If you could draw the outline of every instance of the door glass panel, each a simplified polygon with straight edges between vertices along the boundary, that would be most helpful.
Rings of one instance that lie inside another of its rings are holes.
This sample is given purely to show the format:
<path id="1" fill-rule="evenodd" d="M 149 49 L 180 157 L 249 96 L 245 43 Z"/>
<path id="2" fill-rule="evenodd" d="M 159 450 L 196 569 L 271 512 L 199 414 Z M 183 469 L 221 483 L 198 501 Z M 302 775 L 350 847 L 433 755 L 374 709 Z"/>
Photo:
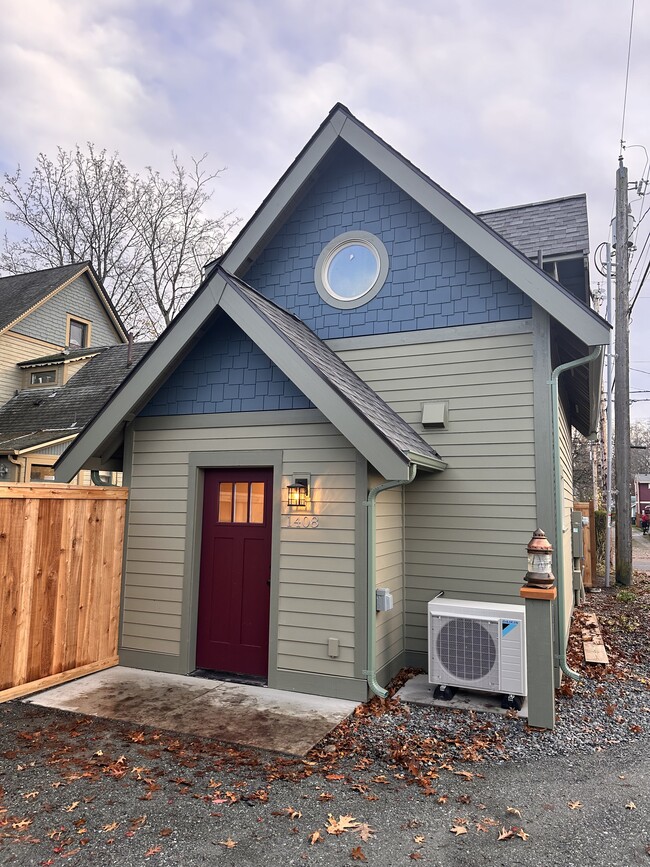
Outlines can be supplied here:
<path id="1" fill-rule="evenodd" d="M 237 523 L 248 523 L 248 502 L 249 486 L 247 482 L 237 482 L 235 485 L 235 499 L 234 522 Z"/>
<path id="2" fill-rule="evenodd" d="M 251 482 L 250 503 L 250 523 L 260 524 L 264 522 L 264 482 Z"/>
<path id="3" fill-rule="evenodd" d="M 219 485 L 219 513 L 218 518 L 219 522 L 228 523 L 232 522 L 233 483 L 229 482 L 221 482 Z"/>

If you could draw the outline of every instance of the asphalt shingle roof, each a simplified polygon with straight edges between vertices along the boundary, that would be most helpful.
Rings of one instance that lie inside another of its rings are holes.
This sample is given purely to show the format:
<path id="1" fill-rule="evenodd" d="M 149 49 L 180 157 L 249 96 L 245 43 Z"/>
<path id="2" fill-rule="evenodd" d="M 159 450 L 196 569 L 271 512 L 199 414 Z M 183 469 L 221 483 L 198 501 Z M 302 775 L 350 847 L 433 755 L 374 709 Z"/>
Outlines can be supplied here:
<path id="1" fill-rule="evenodd" d="M 150 347 L 151 343 L 134 344 L 132 366 L 127 366 L 128 346 L 123 344 L 106 348 L 90 361 L 62 387 L 40 387 L 22 391 L 0 408 L 0 448 L 7 450 L 25 448 L 54 440 L 72 434 L 78 434 L 103 406 L 130 371 Z"/>
<path id="2" fill-rule="evenodd" d="M 440 460 L 440 455 L 384 401 L 334 352 L 303 322 L 262 296 L 249 286 L 220 267 L 224 280 L 282 336 L 313 370 L 342 396 L 353 409 L 374 427 L 386 441 L 402 454 L 412 453 L 425 457 Z"/>
<path id="3" fill-rule="evenodd" d="M 85 262 L 0 278 L 0 331 L 9 326 L 63 284 L 72 279 L 86 268 L 89 263 Z"/>
<path id="4" fill-rule="evenodd" d="M 580 195 L 477 213 L 477 216 L 527 257 L 535 258 L 541 248 L 544 257 L 573 253 L 584 255 L 588 253 L 589 245 L 586 195 Z"/>

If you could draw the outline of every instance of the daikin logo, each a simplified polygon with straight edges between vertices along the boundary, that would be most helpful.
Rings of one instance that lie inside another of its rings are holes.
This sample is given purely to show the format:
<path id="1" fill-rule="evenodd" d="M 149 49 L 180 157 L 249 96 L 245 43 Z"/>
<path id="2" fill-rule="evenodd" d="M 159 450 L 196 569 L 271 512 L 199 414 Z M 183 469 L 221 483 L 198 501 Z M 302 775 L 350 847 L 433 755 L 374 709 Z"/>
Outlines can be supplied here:
<path id="1" fill-rule="evenodd" d="M 520 620 L 512 620 L 502 619 L 501 621 L 502 637 L 504 637 L 520 625 Z"/>

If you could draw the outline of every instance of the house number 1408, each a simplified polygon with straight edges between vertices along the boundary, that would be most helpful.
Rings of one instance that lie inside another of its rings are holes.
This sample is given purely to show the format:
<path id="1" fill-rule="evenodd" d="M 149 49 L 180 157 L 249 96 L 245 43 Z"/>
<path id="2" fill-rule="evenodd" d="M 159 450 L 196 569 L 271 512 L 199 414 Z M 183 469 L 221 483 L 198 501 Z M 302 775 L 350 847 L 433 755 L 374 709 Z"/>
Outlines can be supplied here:
<path id="1" fill-rule="evenodd" d="M 299 516 L 291 519 L 291 526 L 294 528 L 317 528 L 319 525 L 319 521 L 318 517 L 312 516 Z"/>

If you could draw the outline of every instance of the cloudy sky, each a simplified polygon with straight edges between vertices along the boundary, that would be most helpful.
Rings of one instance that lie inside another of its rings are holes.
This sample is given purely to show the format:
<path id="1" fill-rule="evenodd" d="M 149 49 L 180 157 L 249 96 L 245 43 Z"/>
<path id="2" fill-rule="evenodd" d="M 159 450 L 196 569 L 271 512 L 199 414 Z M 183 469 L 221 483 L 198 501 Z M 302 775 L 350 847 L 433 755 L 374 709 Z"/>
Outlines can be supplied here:
<path id="1" fill-rule="evenodd" d="M 228 167 L 218 184 L 213 202 L 215 214 L 234 207 L 242 218 L 248 218 L 337 100 L 474 211 L 587 192 L 593 249 L 608 237 L 621 135 L 631 0 L 446 0 L 319 0 L 20 0 L 0 0 L 0 171 L 30 170 L 36 155 L 91 142 L 110 151 L 117 150 L 133 171 L 149 165 L 166 172 L 172 149 L 185 161 L 208 152 L 211 168 Z M 650 3 L 636 0 L 624 136 L 630 181 L 649 176 L 644 146 L 650 150 Z M 632 389 L 650 389 L 650 329 L 642 327 L 650 312 L 650 277 L 635 307 L 632 329 Z M 633 292 L 650 254 L 650 244 L 640 256 L 650 218 L 640 226 Z M 633 415 L 650 417 L 650 402 L 633 404 Z M 650 203 L 630 193 L 636 218 Z"/>

